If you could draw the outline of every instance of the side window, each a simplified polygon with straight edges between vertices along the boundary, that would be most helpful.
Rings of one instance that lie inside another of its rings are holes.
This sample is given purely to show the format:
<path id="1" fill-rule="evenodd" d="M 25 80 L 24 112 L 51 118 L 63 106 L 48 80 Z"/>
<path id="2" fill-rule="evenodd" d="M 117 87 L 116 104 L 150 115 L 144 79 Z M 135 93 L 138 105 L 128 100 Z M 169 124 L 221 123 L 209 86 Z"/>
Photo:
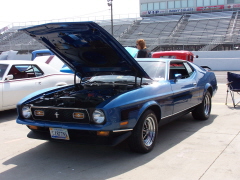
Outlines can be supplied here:
<path id="1" fill-rule="evenodd" d="M 48 56 L 52 54 L 49 53 L 38 53 L 37 52 L 36 57 L 43 56 Z"/>
<path id="2" fill-rule="evenodd" d="M 193 69 L 188 63 L 184 63 L 184 65 L 186 69 L 189 76 L 190 77 L 193 73 L 194 72 Z"/>
<path id="3" fill-rule="evenodd" d="M 29 78 L 32 77 L 37 77 L 43 75 L 43 73 L 40 68 L 34 65 L 30 65 L 26 70 L 26 74 L 27 73 Z"/>
<path id="4" fill-rule="evenodd" d="M 44 74 L 43 73 L 37 66 L 33 65 L 27 65 L 23 64 L 25 65 L 13 65 L 10 70 L 8 74 L 10 75 L 11 74 L 13 75 L 13 79 L 17 79 L 28 78 L 39 76 Z"/>
<path id="5" fill-rule="evenodd" d="M 168 55 L 164 56 L 160 56 L 159 58 L 163 58 L 176 59 L 176 56 L 171 55 L 167 56 Z"/>
<path id="6" fill-rule="evenodd" d="M 171 62 L 170 66 L 170 70 L 169 79 L 173 79 L 175 78 L 175 74 L 180 74 L 182 75 L 182 79 L 184 79 L 188 78 L 192 75 L 193 71 L 193 70 L 189 64 L 185 62 L 184 63 L 182 62 Z"/>
<path id="7" fill-rule="evenodd" d="M 13 79 L 19 79 L 26 78 L 26 73 L 23 71 L 29 66 L 27 65 L 13 65 L 10 70 L 8 74 L 9 75 L 13 75 Z"/>
<path id="8" fill-rule="evenodd" d="M 38 76 L 42 76 L 43 74 L 43 73 L 40 68 L 36 67 L 38 66 L 33 66 L 33 69 L 35 73 L 36 78 Z"/>

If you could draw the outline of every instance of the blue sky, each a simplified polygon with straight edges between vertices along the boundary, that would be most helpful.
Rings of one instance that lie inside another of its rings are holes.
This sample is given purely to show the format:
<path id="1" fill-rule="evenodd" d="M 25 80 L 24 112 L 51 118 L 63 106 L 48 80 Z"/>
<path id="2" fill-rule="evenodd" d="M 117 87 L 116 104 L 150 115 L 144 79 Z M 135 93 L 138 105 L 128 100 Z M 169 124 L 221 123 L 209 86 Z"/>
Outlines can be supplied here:
<path id="1" fill-rule="evenodd" d="M 96 16 L 104 16 L 104 18 L 110 17 L 110 8 L 107 4 L 107 0 L 70 0 L 66 1 L 46 0 L 37 1 L 29 0 L 5 0 L 1 2 L 0 21 L 0 29 L 14 22 L 19 22 L 38 21 L 55 19 L 74 18 Z M 113 13 L 117 18 L 117 15 L 130 14 L 139 14 L 139 0 L 113 0 Z M 126 17 L 124 16 L 118 16 L 121 17 Z"/>

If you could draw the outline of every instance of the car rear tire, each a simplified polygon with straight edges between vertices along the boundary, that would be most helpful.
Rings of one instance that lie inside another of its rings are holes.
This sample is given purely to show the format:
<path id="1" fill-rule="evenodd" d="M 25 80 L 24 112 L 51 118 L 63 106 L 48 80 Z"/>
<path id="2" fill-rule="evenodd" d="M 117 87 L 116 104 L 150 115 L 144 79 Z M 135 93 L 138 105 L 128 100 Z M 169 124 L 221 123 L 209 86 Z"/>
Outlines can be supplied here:
<path id="1" fill-rule="evenodd" d="M 129 146 L 133 152 L 134 151 L 140 153 L 146 153 L 150 152 L 153 148 L 155 144 L 156 139 L 158 132 L 158 124 L 157 119 L 153 111 L 149 110 L 146 110 L 140 118 L 137 124 L 133 130 L 132 134 L 129 139 Z"/>
<path id="2" fill-rule="evenodd" d="M 192 115 L 194 119 L 199 120 L 207 120 L 209 118 L 211 110 L 211 105 L 212 107 L 211 100 L 211 94 L 208 92 L 206 92 L 206 93 L 201 104 L 200 104 L 192 111 Z"/>

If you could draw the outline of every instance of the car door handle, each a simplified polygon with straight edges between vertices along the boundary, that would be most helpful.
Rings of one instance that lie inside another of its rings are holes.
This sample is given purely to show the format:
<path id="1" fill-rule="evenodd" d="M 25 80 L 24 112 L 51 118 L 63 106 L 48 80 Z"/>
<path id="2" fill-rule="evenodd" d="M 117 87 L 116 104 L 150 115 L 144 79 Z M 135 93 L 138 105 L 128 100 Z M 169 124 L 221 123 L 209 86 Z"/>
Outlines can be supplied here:
<path id="1" fill-rule="evenodd" d="M 193 83 L 194 86 L 198 85 L 196 84 L 198 83 Z"/>
<path id="2" fill-rule="evenodd" d="M 37 85 L 41 85 L 41 82 L 36 82 L 35 84 Z"/>

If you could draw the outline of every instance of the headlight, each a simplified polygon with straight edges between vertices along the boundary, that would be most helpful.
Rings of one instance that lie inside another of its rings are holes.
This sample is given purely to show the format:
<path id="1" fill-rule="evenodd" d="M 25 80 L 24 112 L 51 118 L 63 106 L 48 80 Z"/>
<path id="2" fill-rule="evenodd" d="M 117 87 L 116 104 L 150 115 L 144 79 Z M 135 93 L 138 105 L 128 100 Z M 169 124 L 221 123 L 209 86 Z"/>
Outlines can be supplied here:
<path id="1" fill-rule="evenodd" d="M 105 118 L 105 117 L 104 113 L 100 110 L 96 110 L 94 111 L 92 117 L 93 115 L 93 121 L 97 124 L 102 124 L 104 122 Z"/>
<path id="2" fill-rule="evenodd" d="M 29 106 L 23 106 L 22 109 L 22 114 L 24 118 L 30 118 L 31 116 L 31 111 Z"/>

